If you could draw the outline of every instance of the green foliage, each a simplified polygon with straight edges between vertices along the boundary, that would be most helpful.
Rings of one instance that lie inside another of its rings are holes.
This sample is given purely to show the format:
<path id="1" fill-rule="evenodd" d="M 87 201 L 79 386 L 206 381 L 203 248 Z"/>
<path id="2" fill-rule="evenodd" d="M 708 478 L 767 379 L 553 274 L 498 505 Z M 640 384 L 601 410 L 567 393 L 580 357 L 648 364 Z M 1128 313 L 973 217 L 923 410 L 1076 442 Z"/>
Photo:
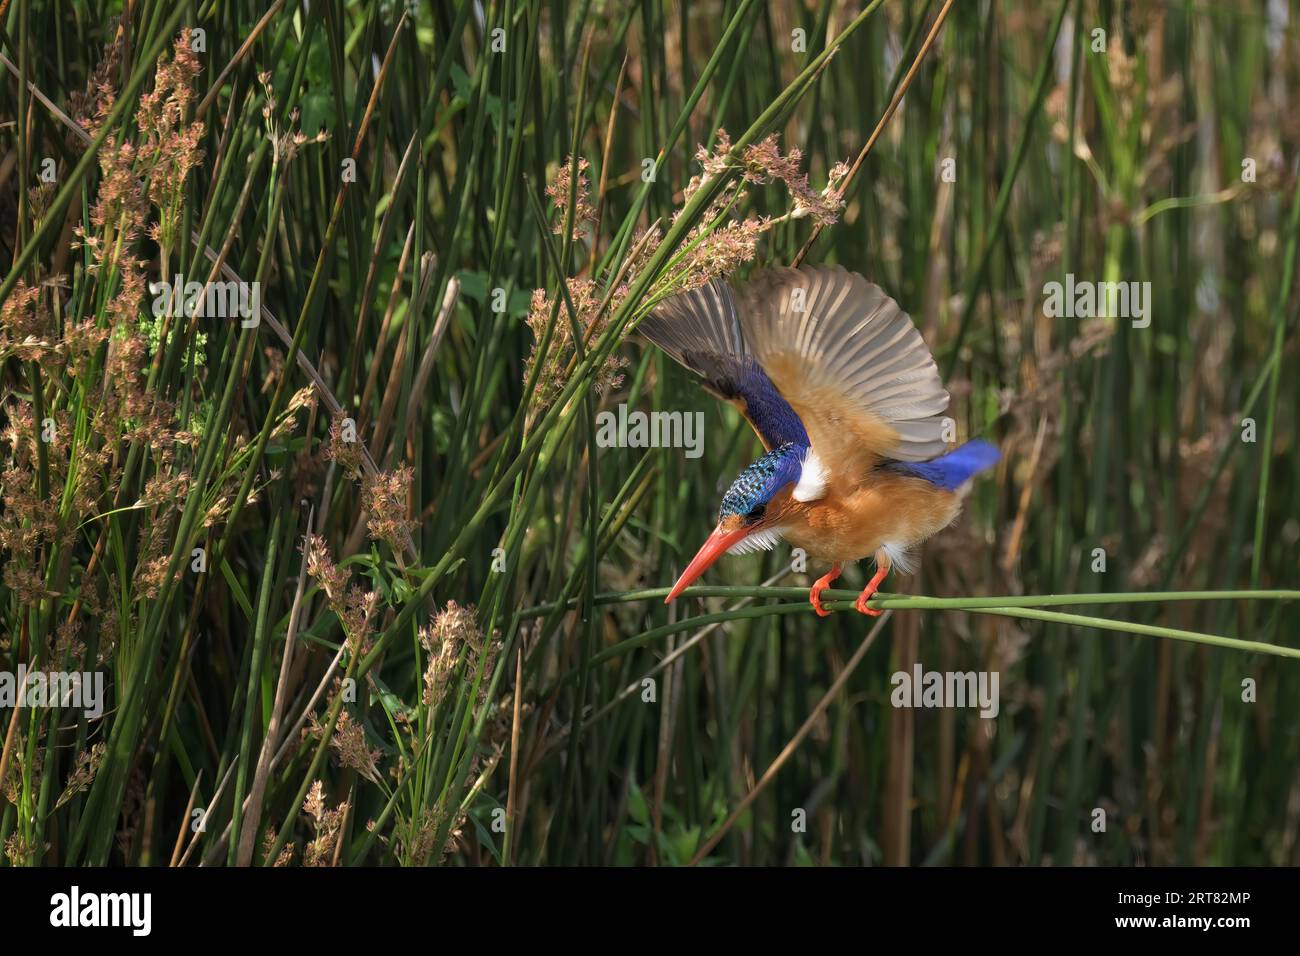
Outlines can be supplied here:
<path id="1" fill-rule="evenodd" d="M 0 667 L 103 673 L 105 708 L 0 706 L 0 839 L 6 864 L 259 865 L 1295 863 L 1300 687 L 1297 652 L 1296 311 L 1296 27 L 1236 5 L 956 3 L 862 166 L 848 177 L 944 4 L 564 3 L 136 3 L 118 34 L 119 3 L 4 4 L 0 104 Z M 863 570 L 848 569 L 826 620 L 813 616 L 789 551 L 724 560 L 672 607 L 661 598 L 712 524 L 721 489 L 759 448 L 746 423 L 632 333 L 657 300 L 708 275 L 795 261 L 806 247 L 808 262 L 839 262 L 881 283 L 913 315 L 949 379 L 958 431 L 998 442 L 1005 464 L 973 488 L 960 522 L 928 544 L 918 576 L 890 579 L 879 625 L 850 610 Z M 265 311 L 256 327 L 231 318 L 155 318 L 146 283 L 175 274 L 258 284 Z M 891 708 L 891 673 L 926 668 L 1001 674 L 1001 714 Z M 704 456 L 596 444 L 596 414 L 618 407 L 705 414 Z M 1151 322 L 1044 314 L 1046 283 L 1079 280 L 1151 282 Z"/>

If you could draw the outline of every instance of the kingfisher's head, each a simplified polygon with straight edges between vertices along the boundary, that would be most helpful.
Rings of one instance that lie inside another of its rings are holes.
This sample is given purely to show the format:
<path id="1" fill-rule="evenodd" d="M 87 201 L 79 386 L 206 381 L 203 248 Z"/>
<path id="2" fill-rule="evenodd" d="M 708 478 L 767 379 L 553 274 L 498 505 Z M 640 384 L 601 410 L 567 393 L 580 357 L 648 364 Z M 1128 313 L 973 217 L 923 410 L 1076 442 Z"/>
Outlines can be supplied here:
<path id="1" fill-rule="evenodd" d="M 808 449 L 793 443 L 786 443 L 770 450 L 739 474 L 723 497 L 717 526 L 674 585 L 665 602 L 671 602 L 724 553 L 740 554 L 772 548 L 779 541 L 795 499 L 792 493 L 802 476 Z"/>

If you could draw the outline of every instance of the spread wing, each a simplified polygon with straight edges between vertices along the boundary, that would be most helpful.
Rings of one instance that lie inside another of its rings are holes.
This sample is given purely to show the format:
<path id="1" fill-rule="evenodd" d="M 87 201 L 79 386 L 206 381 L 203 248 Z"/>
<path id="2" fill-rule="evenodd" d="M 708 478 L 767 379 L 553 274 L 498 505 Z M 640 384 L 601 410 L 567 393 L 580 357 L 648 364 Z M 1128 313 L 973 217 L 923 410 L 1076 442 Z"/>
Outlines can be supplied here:
<path id="1" fill-rule="evenodd" d="M 809 436 L 799 416 L 782 395 L 746 341 L 729 285 L 715 278 L 699 288 L 668 298 L 643 319 L 637 329 L 679 363 L 702 377 L 705 389 L 734 405 L 754 428 L 767 450 L 789 442 L 805 447 L 809 445 Z"/>
<path id="2" fill-rule="evenodd" d="M 740 311 L 740 325 L 746 347 L 804 424 L 819 462 L 830 475 L 853 482 L 860 481 L 883 458 L 913 463 L 933 458 L 946 451 L 943 414 L 949 402 L 933 357 L 908 315 L 882 290 L 859 275 L 835 266 L 770 270 L 760 275 L 746 288 Z"/>

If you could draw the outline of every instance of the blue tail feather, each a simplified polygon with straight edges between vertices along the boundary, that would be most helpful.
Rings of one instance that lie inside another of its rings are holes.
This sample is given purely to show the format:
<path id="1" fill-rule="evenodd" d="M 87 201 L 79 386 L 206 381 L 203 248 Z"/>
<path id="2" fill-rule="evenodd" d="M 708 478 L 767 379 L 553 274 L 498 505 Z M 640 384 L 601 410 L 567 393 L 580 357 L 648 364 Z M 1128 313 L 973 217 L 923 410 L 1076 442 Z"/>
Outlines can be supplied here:
<path id="1" fill-rule="evenodd" d="M 981 439 L 974 439 L 952 451 L 927 462 L 909 463 L 890 463 L 889 468 L 920 477 L 940 488 L 951 491 L 957 488 L 976 474 L 993 466 L 1000 460 L 1000 453 L 994 445 Z"/>

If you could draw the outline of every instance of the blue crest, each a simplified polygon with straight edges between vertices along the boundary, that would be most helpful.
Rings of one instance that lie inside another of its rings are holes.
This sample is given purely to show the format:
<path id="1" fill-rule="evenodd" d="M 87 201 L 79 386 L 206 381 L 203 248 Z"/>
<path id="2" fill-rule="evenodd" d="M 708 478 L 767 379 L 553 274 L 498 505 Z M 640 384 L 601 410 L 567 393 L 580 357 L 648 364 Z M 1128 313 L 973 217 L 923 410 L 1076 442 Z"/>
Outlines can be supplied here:
<path id="1" fill-rule="evenodd" d="M 734 481 L 723 498 L 719 514 L 719 520 L 734 515 L 748 515 L 760 506 L 766 505 L 781 488 L 788 484 L 799 480 L 802 470 L 802 461 L 806 448 L 791 442 L 786 442 L 770 450 L 745 469 Z"/>

